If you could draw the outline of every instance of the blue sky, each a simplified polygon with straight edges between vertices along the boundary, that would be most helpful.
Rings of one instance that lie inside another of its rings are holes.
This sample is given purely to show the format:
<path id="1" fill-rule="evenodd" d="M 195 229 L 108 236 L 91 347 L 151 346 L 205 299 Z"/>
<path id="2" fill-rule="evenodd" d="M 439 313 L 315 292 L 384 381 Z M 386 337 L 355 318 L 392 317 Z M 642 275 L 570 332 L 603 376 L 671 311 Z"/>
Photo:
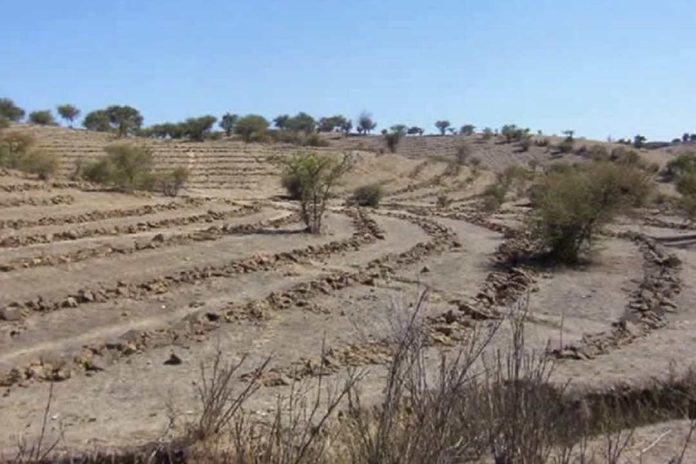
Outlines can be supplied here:
<path id="1" fill-rule="evenodd" d="M 603 139 L 643 134 L 652 139 L 671 139 L 685 131 L 696 132 L 696 10 L 692 0 L 458 0 L 420 1 L 252 0 L 103 0 L 0 0 L 3 24 L 0 30 L 0 95 L 9 97 L 28 110 L 50 108 L 67 101 L 87 111 L 111 104 L 129 104 L 141 110 L 147 124 L 205 114 L 258 113 L 270 118 L 282 113 L 307 112 L 317 117 L 339 113 L 355 118 L 363 109 L 372 113 L 380 128 L 397 123 L 422 126 L 433 132 L 436 119 L 447 119 L 458 126 L 470 122 L 481 128 L 512 123 L 551 133 L 573 128 L 580 135 Z"/>

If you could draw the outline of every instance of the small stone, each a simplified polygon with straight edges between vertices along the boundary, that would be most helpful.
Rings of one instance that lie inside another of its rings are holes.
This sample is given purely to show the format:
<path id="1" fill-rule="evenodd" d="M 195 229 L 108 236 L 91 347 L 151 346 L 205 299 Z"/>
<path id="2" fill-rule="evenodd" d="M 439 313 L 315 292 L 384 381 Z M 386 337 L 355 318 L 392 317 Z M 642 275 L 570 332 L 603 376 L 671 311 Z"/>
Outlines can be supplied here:
<path id="1" fill-rule="evenodd" d="M 430 270 L 429 266 L 425 265 L 421 270 L 420 272 L 423 273 L 427 273 L 431 272 L 431 268 Z"/>
<path id="2" fill-rule="evenodd" d="M 74 308 L 78 306 L 78 304 L 77 300 L 73 297 L 72 296 L 67 298 L 66 299 L 63 303 L 62 306 L 66 308 Z"/>
<path id="3" fill-rule="evenodd" d="M 7 321 L 18 321 L 22 319 L 22 313 L 20 308 L 16 307 L 8 307 L 0 309 L 0 319 Z"/>

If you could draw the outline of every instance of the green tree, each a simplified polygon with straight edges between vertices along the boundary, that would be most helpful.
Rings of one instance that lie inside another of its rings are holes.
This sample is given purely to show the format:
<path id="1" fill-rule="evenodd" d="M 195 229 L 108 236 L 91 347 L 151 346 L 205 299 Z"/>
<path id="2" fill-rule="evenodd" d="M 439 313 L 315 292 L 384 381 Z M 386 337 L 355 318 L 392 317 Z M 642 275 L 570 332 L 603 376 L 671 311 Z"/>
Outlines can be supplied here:
<path id="1" fill-rule="evenodd" d="M 325 154 L 307 153 L 299 153 L 287 160 L 282 178 L 283 185 L 287 188 L 290 184 L 294 190 L 289 192 L 299 198 L 301 209 L 301 215 L 310 233 L 317 234 L 321 233 L 322 221 L 328 200 L 335 186 L 339 180 L 351 167 L 351 159 L 346 155 L 340 160 L 334 156 Z"/>
<path id="2" fill-rule="evenodd" d="M 362 112 L 358 118 L 357 125 L 357 129 L 359 134 L 367 135 L 373 130 L 377 127 L 377 125 L 372 118 L 372 115 L 366 112 Z"/>
<path id="3" fill-rule="evenodd" d="M 231 135 L 236 124 L 240 116 L 233 114 L 229 113 L 224 114 L 221 119 L 219 125 L 224 131 L 227 136 Z"/>
<path id="4" fill-rule="evenodd" d="M 74 106 L 70 104 L 63 104 L 57 106 L 57 111 L 61 118 L 67 121 L 70 127 L 72 128 L 73 123 L 75 119 L 79 116 L 80 110 Z"/>
<path id="5" fill-rule="evenodd" d="M 636 135 L 634 138 L 633 146 L 637 149 L 638 149 L 642 148 L 647 140 L 648 139 L 644 136 L 640 135 Z"/>
<path id="6" fill-rule="evenodd" d="M 337 130 L 341 130 L 345 126 L 348 121 L 344 116 L 340 115 L 336 115 L 329 117 L 321 117 L 317 125 L 317 130 L 320 132 L 332 132 Z"/>
<path id="7" fill-rule="evenodd" d="M 85 128 L 89 130 L 103 132 L 107 132 L 111 130 L 110 118 L 109 117 L 105 110 L 96 110 L 87 114 L 83 120 L 82 124 Z"/>
<path id="8" fill-rule="evenodd" d="M 470 124 L 468 124 L 461 127 L 460 132 L 461 135 L 470 136 L 474 134 L 475 130 L 475 126 Z"/>
<path id="9" fill-rule="evenodd" d="M 287 120 L 285 124 L 285 129 L 295 132 L 302 132 L 308 134 L 314 132 L 316 127 L 316 122 L 313 117 L 308 114 L 303 112 L 299 112 L 299 113 L 292 117 Z"/>
<path id="10" fill-rule="evenodd" d="M 130 106 L 126 106 L 112 105 L 105 109 L 105 111 L 108 116 L 111 127 L 116 130 L 119 137 L 124 137 L 134 133 L 136 131 L 141 128 L 144 119 L 138 110 Z"/>
<path id="11" fill-rule="evenodd" d="M 34 111 L 29 114 L 29 120 L 32 124 L 41 125 L 57 125 L 57 124 L 50 110 L 40 110 L 38 111 Z"/>
<path id="12" fill-rule="evenodd" d="M 184 135 L 194 141 L 203 141 L 206 137 L 210 135 L 211 130 L 217 120 L 216 116 L 209 115 L 193 118 L 188 118 L 182 123 L 180 123 L 181 128 Z"/>
<path id="13" fill-rule="evenodd" d="M 384 130 L 382 132 L 386 144 L 388 148 L 392 153 L 396 152 L 398 145 L 401 140 L 406 133 L 406 125 L 395 125 L 390 128 L 390 131 Z"/>
<path id="14" fill-rule="evenodd" d="M 0 98 L 0 116 L 8 119 L 11 121 L 18 122 L 22 120 L 25 115 L 25 111 L 21 108 L 16 105 L 11 99 L 7 98 Z"/>
<path id="15" fill-rule="evenodd" d="M 440 131 L 440 135 L 444 136 L 447 130 L 451 124 L 448 120 L 439 120 L 435 122 L 435 127 Z"/>
<path id="16" fill-rule="evenodd" d="M 341 123 L 340 130 L 344 135 L 348 135 L 352 132 L 353 124 L 351 120 L 343 118 L 345 120 Z"/>
<path id="17" fill-rule="evenodd" d="M 155 179 L 152 173 L 153 162 L 152 151 L 149 147 L 120 143 L 105 147 L 106 157 L 93 162 L 86 166 L 84 173 L 85 178 L 91 181 L 110 185 L 122 191 L 131 191 L 135 189 L 150 189 Z"/>
<path id="18" fill-rule="evenodd" d="M 251 114 L 240 118 L 234 128 L 235 133 L 241 137 L 246 143 L 262 138 L 265 134 L 269 125 L 268 121 L 263 116 Z"/>
<path id="19" fill-rule="evenodd" d="M 273 123 L 276 128 L 283 130 L 287 128 L 287 122 L 289 121 L 290 117 L 290 116 L 286 114 L 282 114 L 273 119 Z"/>
<path id="20" fill-rule="evenodd" d="M 424 129 L 416 126 L 412 126 L 408 128 L 407 133 L 409 135 L 417 135 L 422 136 L 424 132 Z"/>

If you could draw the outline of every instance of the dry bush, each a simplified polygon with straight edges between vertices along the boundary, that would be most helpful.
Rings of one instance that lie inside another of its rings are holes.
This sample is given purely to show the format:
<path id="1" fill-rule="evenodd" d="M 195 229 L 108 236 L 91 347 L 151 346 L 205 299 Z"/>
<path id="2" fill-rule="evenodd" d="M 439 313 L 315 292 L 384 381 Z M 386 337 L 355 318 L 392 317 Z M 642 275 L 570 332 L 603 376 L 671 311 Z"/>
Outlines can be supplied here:
<path id="1" fill-rule="evenodd" d="M 535 186 L 533 197 L 534 209 L 531 224 L 534 235 L 539 238 L 541 249 L 559 261 L 567 263 L 577 262 L 580 254 L 591 245 L 598 228 L 611 220 L 614 216 L 644 204 L 652 189 L 652 184 L 649 174 L 635 166 L 604 162 L 580 167 L 565 167 L 552 170 Z"/>
<path id="2" fill-rule="evenodd" d="M 37 175 L 38 178 L 42 180 L 47 180 L 55 176 L 59 166 L 58 158 L 53 154 L 42 151 L 32 150 L 24 155 L 21 160 L 21 164 L 20 169 L 25 172 Z"/>
<path id="3" fill-rule="evenodd" d="M 287 189 L 290 196 L 299 200 L 301 208 L 301 215 L 310 233 L 317 234 L 321 232 L 322 222 L 328 201 L 333 189 L 340 179 L 352 166 L 352 160 L 347 154 L 340 159 L 330 155 L 313 153 L 298 153 L 287 160 L 281 180 L 282 185 Z"/>
<path id="4" fill-rule="evenodd" d="M 384 194 L 381 184 L 373 183 L 356 188 L 353 193 L 353 201 L 360 206 L 378 207 L 381 200 Z"/>
<path id="5" fill-rule="evenodd" d="M 160 191 L 167 196 L 176 197 L 181 189 L 187 181 L 190 175 L 190 173 L 188 169 L 184 167 L 178 167 L 172 170 L 161 172 L 156 175 L 156 182 Z"/>
<path id="6" fill-rule="evenodd" d="M 156 183 L 156 178 L 152 171 L 153 160 L 152 151 L 149 147 L 126 144 L 116 144 L 105 147 L 106 157 L 92 162 L 85 166 L 83 174 L 86 179 L 92 182 L 104 184 L 125 192 L 141 189 L 150 190 Z"/>

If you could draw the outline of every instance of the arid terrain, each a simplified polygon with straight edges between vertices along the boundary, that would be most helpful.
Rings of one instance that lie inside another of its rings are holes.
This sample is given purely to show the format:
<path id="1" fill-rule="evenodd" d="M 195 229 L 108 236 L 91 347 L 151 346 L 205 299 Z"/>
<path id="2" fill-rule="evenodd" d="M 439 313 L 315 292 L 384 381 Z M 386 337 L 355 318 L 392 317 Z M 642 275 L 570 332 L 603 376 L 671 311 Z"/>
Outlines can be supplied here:
<path id="1" fill-rule="evenodd" d="M 227 140 L 196 142 L 140 140 L 153 148 L 157 170 L 185 165 L 192 175 L 176 199 L 149 193 L 118 193 L 69 179 L 78 162 L 99 158 L 114 136 L 81 130 L 20 125 L 16 129 L 33 133 L 39 147 L 60 156 L 59 176 L 45 183 L 8 169 L 0 175 L 0 446 L 10 454 L 18 441 L 39 435 L 51 381 L 53 385 L 48 436 L 64 435 L 60 447 L 79 450 L 141 445 L 161 438 L 173 414 L 181 420 L 198 415 L 196 393 L 200 364 L 210 362 L 220 350 L 231 360 L 246 356 L 245 372 L 272 356 L 260 389 L 246 407 L 262 418 L 297 381 L 311 382 L 318 374 L 337 382 L 354 366 L 368 369 L 363 388 L 367 396 L 380 394 L 385 358 L 384 344 L 392 319 L 405 312 L 426 292 L 423 320 L 433 340 L 428 356 L 457 349 L 472 331 L 499 323 L 519 301 L 529 299 L 525 322 L 526 348 L 556 362 L 551 381 L 582 397 L 625 394 L 627 398 L 668 385 L 691 368 L 696 350 L 696 225 L 653 206 L 619 218 L 603 230 L 594 259 L 580 266 L 538 266 L 510 260 L 506 253 L 530 207 L 525 197 L 512 195 L 496 213 L 482 210 L 478 195 L 510 164 L 539 169 L 557 162 L 584 162 L 578 154 L 557 155 L 547 147 L 533 146 L 526 153 L 498 140 L 475 136 L 405 137 L 396 153 L 386 153 L 380 136 L 356 137 L 331 136 L 328 147 L 308 148 Z M 320 236 L 305 233 L 295 203 L 282 195 L 279 159 L 300 150 L 353 154 L 355 167 L 340 183 Z M 667 462 L 689 432 L 689 419 L 669 410 L 662 419 L 636 429 L 624 462 Z M 356 186 L 378 181 L 387 192 L 378 208 L 359 208 L 345 201 Z M 456 151 L 466 143 L 480 164 L 453 167 Z M 674 156 L 667 150 L 640 151 L 644 160 L 662 166 Z M 505 349 L 511 341 L 504 321 L 488 349 Z M 683 462 L 696 462 L 695 448 Z M 658 188 L 669 196 L 671 187 L 662 183 Z"/>

